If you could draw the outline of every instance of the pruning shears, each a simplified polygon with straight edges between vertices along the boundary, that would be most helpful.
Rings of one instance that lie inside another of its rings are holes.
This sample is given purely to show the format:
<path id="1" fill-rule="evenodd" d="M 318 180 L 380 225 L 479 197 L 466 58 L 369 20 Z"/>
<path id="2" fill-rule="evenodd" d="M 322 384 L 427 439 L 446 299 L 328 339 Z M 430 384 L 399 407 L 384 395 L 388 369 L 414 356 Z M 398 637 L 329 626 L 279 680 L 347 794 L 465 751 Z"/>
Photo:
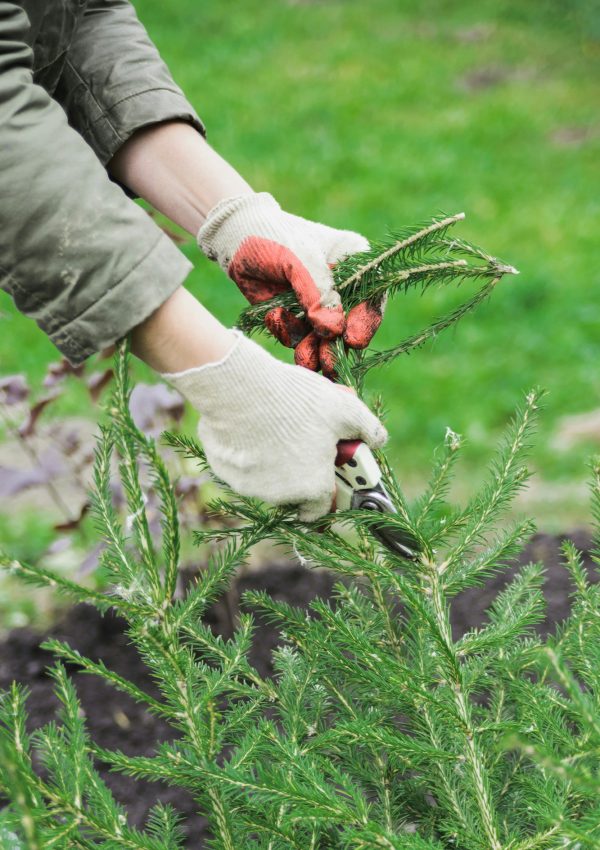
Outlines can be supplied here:
<path id="1" fill-rule="evenodd" d="M 397 514 L 397 510 L 383 485 L 380 467 L 368 446 L 360 440 L 340 440 L 335 463 L 337 489 L 336 506 L 338 510 L 367 510 L 387 514 Z M 373 523 L 370 530 L 388 550 L 410 560 L 417 560 L 421 550 L 419 542 L 408 529 L 392 528 Z"/>

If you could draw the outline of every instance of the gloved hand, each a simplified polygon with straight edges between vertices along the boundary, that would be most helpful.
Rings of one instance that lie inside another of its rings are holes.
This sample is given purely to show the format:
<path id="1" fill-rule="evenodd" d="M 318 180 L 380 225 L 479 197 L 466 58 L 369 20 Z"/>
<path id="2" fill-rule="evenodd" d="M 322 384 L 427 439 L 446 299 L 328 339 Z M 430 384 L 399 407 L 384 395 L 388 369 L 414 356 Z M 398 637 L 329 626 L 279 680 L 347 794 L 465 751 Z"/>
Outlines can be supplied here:
<path id="1" fill-rule="evenodd" d="M 299 519 L 306 521 L 317 519 L 330 510 L 335 492 L 335 462 L 337 442 L 341 439 L 360 438 L 372 448 L 381 447 L 387 438 L 387 432 L 379 421 L 357 397 L 319 375 L 298 366 L 282 363 L 237 330 L 233 347 L 221 361 L 178 373 L 163 375 L 201 414 L 198 432 L 210 464 L 215 473 L 242 495 L 257 497 L 270 503 L 299 505 Z"/>
<path id="2" fill-rule="evenodd" d="M 213 208 L 198 234 L 198 244 L 210 259 L 216 260 L 237 285 L 251 304 L 263 302 L 292 287 L 307 319 L 300 319 L 284 308 L 275 308 L 267 313 L 264 324 L 286 346 L 295 348 L 295 363 L 314 370 L 321 368 L 330 378 L 334 375 L 335 357 L 331 341 L 342 335 L 348 346 L 359 349 L 366 347 L 381 323 L 384 302 L 365 302 L 356 306 L 345 316 L 334 283 L 331 267 L 352 254 L 369 249 L 369 242 L 358 233 L 334 229 L 284 212 L 269 193 L 258 193 L 225 199 Z"/>

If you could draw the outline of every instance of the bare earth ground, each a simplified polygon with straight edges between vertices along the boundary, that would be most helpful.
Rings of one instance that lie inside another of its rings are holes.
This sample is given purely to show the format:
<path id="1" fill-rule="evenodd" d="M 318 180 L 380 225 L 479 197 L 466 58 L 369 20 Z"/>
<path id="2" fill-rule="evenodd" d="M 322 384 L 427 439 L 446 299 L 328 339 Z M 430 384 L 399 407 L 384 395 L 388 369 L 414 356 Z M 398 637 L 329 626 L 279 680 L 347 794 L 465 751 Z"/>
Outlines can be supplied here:
<path id="1" fill-rule="evenodd" d="M 170 737 L 169 726 L 150 715 L 127 696 L 117 692 L 95 678 L 75 672 L 74 676 L 92 736 L 100 745 L 133 754 L 150 755 L 156 741 Z M 103 617 L 87 606 L 80 605 L 69 610 L 62 621 L 53 628 L 52 635 L 68 642 L 83 654 L 103 660 L 108 666 L 150 692 L 157 692 L 123 632 L 123 621 L 111 615 Z M 26 684 L 32 692 L 29 701 L 30 723 L 33 728 L 50 721 L 57 705 L 45 669 L 51 660 L 49 654 L 39 648 L 41 636 L 30 629 L 18 629 L 11 632 L 0 646 L 0 689 L 4 689 L 15 679 Z M 125 805 L 134 824 L 142 824 L 150 806 L 159 800 L 171 803 L 184 814 L 188 847 L 200 850 L 207 835 L 205 819 L 197 815 L 193 799 L 179 789 L 131 780 L 118 774 L 104 773 L 117 798 Z M 264 589 L 274 597 L 298 605 L 304 605 L 316 596 L 326 597 L 330 593 L 334 579 L 326 570 L 312 570 L 282 562 L 241 577 L 233 590 L 233 599 L 247 589 Z M 545 595 L 548 603 L 548 614 L 539 631 L 546 633 L 568 614 L 571 585 L 560 560 L 561 536 L 538 534 L 533 537 L 520 558 L 521 564 L 542 560 L 546 567 Z M 485 587 L 470 590 L 461 595 L 454 606 L 452 624 L 457 635 L 481 623 L 486 609 L 498 591 L 517 569 L 515 565 L 487 583 Z M 262 675 L 271 673 L 271 652 L 279 639 L 276 630 L 259 620 L 251 660 Z M 207 619 L 212 628 L 226 636 L 231 632 L 231 607 L 219 602 L 209 613 Z M 600 577 L 589 556 L 590 540 L 588 532 L 578 531 L 568 535 L 584 553 L 586 566 L 596 582 Z"/>

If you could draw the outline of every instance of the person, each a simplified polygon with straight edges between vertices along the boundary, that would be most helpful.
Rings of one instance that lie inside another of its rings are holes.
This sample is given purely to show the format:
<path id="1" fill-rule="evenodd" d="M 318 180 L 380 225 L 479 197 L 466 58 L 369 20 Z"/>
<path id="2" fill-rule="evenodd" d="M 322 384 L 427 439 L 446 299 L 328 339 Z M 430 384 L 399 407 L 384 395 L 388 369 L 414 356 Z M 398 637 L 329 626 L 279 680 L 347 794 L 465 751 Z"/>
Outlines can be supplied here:
<path id="1" fill-rule="evenodd" d="M 332 341 L 341 336 L 349 346 L 366 347 L 381 320 L 382 305 L 362 303 L 345 316 L 333 284 L 332 265 L 369 245 L 362 236 L 287 214 L 269 193 L 257 192 L 206 142 L 203 123 L 174 81 L 128 0 L 0 0 L 0 163 L 3 197 L 0 215 L 0 278 L 19 310 L 33 318 L 63 354 L 75 365 L 130 333 L 132 351 L 173 384 L 201 414 L 199 430 L 212 469 L 238 492 L 276 504 L 296 504 L 301 520 L 316 520 L 331 508 L 335 492 L 334 460 L 339 439 L 360 438 L 373 448 L 383 445 L 387 435 L 381 423 L 357 397 L 332 382 Z M 219 263 L 252 304 L 292 287 L 305 314 L 301 319 L 282 309 L 272 310 L 264 321 L 280 341 L 295 348 L 295 365 L 283 363 L 235 329 L 225 328 L 183 285 L 191 266 L 182 253 L 132 198 L 142 197 L 196 238 L 205 255 Z"/>

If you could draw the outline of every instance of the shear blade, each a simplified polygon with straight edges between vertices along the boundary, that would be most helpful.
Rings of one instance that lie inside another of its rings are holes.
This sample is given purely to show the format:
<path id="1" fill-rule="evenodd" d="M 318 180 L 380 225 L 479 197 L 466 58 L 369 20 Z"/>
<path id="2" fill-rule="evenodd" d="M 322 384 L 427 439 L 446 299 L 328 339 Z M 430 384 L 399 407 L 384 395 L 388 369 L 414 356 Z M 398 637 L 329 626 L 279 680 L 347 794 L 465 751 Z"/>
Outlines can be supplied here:
<path id="1" fill-rule="evenodd" d="M 420 548 L 418 542 L 409 531 L 403 531 L 383 526 L 379 526 L 375 524 L 371 528 L 374 535 L 389 551 L 396 553 L 409 560 L 414 560 L 418 559 Z"/>
<path id="2" fill-rule="evenodd" d="M 372 523 L 370 528 L 375 537 L 390 551 L 410 560 L 416 560 L 420 552 L 420 546 L 418 541 L 408 529 L 392 528 L 384 524 Z M 352 504 L 355 509 L 368 510 L 383 514 L 398 515 L 389 497 L 382 487 L 378 486 L 369 490 L 355 491 Z"/>

